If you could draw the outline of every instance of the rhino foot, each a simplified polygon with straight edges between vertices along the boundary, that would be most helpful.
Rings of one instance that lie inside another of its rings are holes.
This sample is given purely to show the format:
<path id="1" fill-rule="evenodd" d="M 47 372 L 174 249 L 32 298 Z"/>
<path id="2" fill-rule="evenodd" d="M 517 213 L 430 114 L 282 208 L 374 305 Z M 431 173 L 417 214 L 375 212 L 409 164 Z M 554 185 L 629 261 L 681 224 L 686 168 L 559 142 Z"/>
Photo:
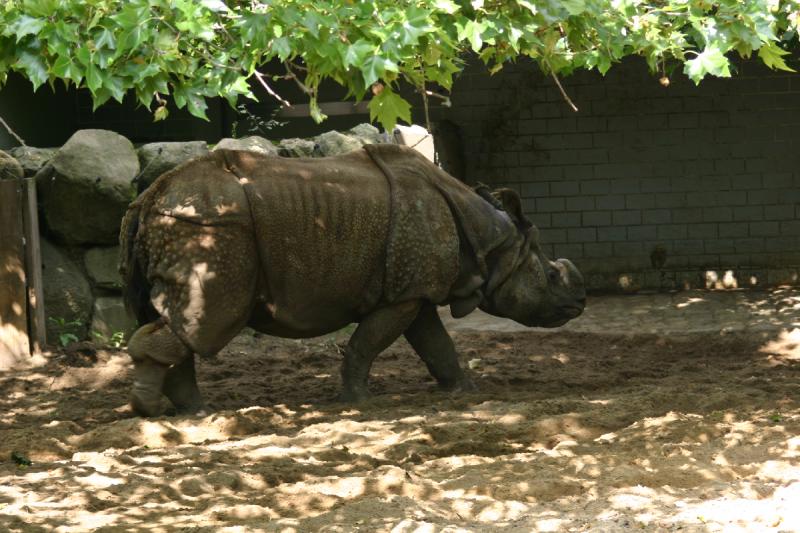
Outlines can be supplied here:
<path id="1" fill-rule="evenodd" d="M 162 390 L 175 408 L 176 415 L 197 415 L 205 412 L 206 408 L 197 384 L 195 366 L 195 355 L 191 354 L 181 362 L 171 367 L 166 374 Z"/>
<path id="2" fill-rule="evenodd" d="M 178 407 L 170 407 L 166 409 L 164 414 L 168 416 L 192 416 L 200 418 L 207 416 L 214 411 L 208 409 L 205 405 L 198 407 L 194 408 Z"/>
<path id="3" fill-rule="evenodd" d="M 351 389 L 343 390 L 335 399 L 336 402 L 345 403 L 357 403 L 369 400 L 373 395 L 366 389 L 358 388 L 360 389 Z"/>
<path id="4" fill-rule="evenodd" d="M 134 381 L 130 404 L 134 412 L 140 416 L 149 417 L 161 414 L 161 403 L 162 393 L 161 389 L 168 367 L 150 359 L 145 358 L 134 361 Z"/>
<path id="5" fill-rule="evenodd" d="M 477 390 L 477 388 L 473 381 L 467 376 L 464 375 L 454 382 L 444 383 L 440 382 L 439 387 L 443 390 L 456 393 L 463 392 L 473 392 Z"/>
<path id="6" fill-rule="evenodd" d="M 130 405 L 133 411 L 138 415 L 144 417 L 151 417 L 159 415 L 161 412 L 161 407 L 160 394 L 155 398 L 151 395 L 147 394 L 141 395 L 134 391 L 130 400 Z"/>

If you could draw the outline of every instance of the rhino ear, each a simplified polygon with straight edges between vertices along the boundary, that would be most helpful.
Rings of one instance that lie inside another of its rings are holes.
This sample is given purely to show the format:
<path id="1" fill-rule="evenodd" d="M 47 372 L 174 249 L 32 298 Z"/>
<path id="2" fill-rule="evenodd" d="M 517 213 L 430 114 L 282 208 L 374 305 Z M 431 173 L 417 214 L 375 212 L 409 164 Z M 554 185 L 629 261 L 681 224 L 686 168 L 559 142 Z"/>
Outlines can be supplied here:
<path id="1" fill-rule="evenodd" d="M 498 210 L 504 210 L 503 204 L 499 200 L 493 193 L 491 189 L 486 185 L 482 183 L 478 183 L 474 190 L 479 196 L 491 205 Z"/>
<path id="2" fill-rule="evenodd" d="M 525 230 L 531 227 L 534 224 L 523 214 L 521 199 L 517 192 L 508 188 L 502 188 L 494 191 L 492 194 L 502 206 L 503 210 L 505 210 L 519 228 Z"/>

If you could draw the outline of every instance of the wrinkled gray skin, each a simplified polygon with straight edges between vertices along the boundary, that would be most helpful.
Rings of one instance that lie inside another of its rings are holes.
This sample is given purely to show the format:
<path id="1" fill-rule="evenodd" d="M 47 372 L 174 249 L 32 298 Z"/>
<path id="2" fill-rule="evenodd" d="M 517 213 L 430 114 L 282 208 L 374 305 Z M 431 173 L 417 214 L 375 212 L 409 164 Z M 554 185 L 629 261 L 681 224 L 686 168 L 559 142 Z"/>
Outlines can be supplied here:
<path id="1" fill-rule="evenodd" d="M 191 161 L 162 176 L 131 206 L 123 222 L 121 271 L 127 284 L 127 298 L 143 326 L 130 338 L 129 351 L 135 365 L 132 407 L 144 416 L 158 415 L 163 392 L 179 412 L 193 413 L 205 408 L 195 379 L 194 354 L 211 355 L 223 348 L 244 325 L 281 337 L 305 338 L 333 332 L 350 323 L 359 323 L 343 353 L 341 401 L 358 401 L 369 397 L 368 374 L 374 358 L 403 334 L 444 389 L 472 389 L 472 383 L 460 367 L 455 348 L 437 313 L 437 305 L 449 305 L 452 315 L 459 318 L 478 308 L 529 326 L 556 327 L 581 314 L 586 301 L 582 277 L 570 261 L 550 261 L 539 248 L 537 229 L 523 216 L 518 195 L 510 190 L 469 189 L 409 148 L 377 144 L 346 155 L 322 159 L 286 159 L 224 149 Z"/>

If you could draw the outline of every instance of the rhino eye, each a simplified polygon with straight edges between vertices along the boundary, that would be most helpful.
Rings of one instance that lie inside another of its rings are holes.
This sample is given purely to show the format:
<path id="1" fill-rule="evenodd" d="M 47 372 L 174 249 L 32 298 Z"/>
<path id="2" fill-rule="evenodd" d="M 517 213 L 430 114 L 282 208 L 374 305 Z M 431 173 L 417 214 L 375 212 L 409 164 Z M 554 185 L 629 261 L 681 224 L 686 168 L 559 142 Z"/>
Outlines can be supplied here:
<path id="1" fill-rule="evenodd" d="M 560 273 L 557 269 L 553 268 L 548 273 L 548 279 L 550 283 L 556 283 L 559 281 L 560 277 Z"/>

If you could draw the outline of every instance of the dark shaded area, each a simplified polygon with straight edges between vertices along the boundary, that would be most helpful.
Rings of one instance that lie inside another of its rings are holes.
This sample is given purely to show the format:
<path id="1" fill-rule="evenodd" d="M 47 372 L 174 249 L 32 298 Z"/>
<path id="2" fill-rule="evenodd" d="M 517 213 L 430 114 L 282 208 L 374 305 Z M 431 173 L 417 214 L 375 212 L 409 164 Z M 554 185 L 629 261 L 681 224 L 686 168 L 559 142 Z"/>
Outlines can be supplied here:
<path id="1" fill-rule="evenodd" d="M 186 109 L 178 110 L 168 98 L 169 117 L 165 120 L 154 123 L 152 111 L 138 105 L 132 92 L 127 94 L 122 104 L 111 100 L 93 112 L 90 93 L 86 90 L 66 89 L 60 81 L 52 88 L 46 84 L 34 92 L 31 83 L 13 72 L 0 92 L 0 115 L 29 146 L 46 147 L 59 147 L 78 129 L 108 129 L 123 135 L 137 145 L 150 142 L 203 140 L 214 144 L 222 138 L 231 136 L 237 121 L 236 136 L 241 137 L 256 134 L 273 139 L 296 137 L 309 137 L 330 130 L 342 131 L 370 120 L 367 114 L 332 116 L 321 124 L 317 124 L 309 117 L 278 119 L 285 124 L 268 131 L 253 132 L 247 130 L 247 117 L 231 107 L 223 98 L 208 99 L 208 121 L 190 115 Z M 266 120 L 273 116 L 280 106 L 276 100 L 262 87 L 254 82 L 251 88 L 260 101 L 240 99 L 239 104 L 245 106 L 249 112 Z M 307 98 L 292 81 L 280 80 L 272 82 L 273 87 L 293 104 L 307 104 Z M 320 102 L 338 102 L 346 99 L 346 91 L 333 82 L 327 82 L 320 89 Z M 19 144 L 0 127 L 0 149 L 15 147 Z M 280 71 L 279 66 L 272 66 L 264 71 Z"/>

